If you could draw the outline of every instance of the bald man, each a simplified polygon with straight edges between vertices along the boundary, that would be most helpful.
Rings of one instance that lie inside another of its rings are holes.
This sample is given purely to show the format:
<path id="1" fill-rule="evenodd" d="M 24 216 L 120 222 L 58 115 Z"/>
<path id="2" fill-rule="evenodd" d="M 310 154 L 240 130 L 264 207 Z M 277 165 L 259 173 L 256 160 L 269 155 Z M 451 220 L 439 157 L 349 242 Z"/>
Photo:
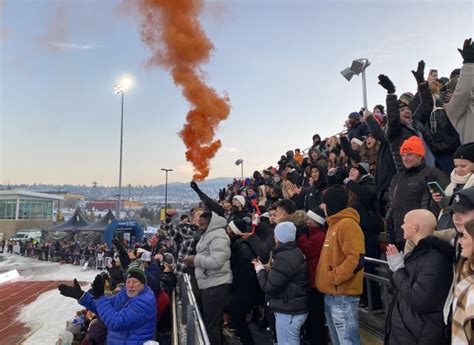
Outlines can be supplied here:
<path id="1" fill-rule="evenodd" d="M 452 283 L 452 264 L 454 257 L 454 248 L 447 242 L 432 236 L 436 226 L 436 217 L 430 212 L 423 209 L 409 211 L 405 216 L 402 227 L 404 239 L 413 242 L 415 246 L 411 252 L 403 256 L 394 245 L 389 245 L 387 249 L 387 257 L 390 269 L 393 273 L 392 282 L 395 292 L 386 320 L 385 331 L 385 345 L 435 344 L 440 345 L 449 344 L 443 318 L 443 307 Z"/>

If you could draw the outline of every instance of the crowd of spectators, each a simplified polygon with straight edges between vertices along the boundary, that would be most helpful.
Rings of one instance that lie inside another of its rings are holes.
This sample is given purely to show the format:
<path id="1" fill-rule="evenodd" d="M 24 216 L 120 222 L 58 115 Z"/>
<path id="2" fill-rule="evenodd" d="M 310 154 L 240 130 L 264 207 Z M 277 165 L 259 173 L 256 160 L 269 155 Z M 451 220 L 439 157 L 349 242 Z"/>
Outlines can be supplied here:
<path id="1" fill-rule="evenodd" d="M 358 314 L 368 303 L 368 288 L 363 281 L 364 272 L 373 273 L 376 269 L 366 258 L 387 258 L 393 293 L 385 321 L 385 344 L 472 344 L 474 311 L 472 236 L 474 232 L 474 45 L 469 38 L 460 51 L 464 65 L 445 78 L 430 72 L 426 77 L 424 61 L 420 61 L 413 73 L 417 93 L 404 92 L 398 97 L 395 86 L 388 76 L 379 75 L 379 83 L 387 92 L 386 104 L 350 113 L 346 122 L 347 130 L 324 139 L 316 133 L 309 151 L 297 149 L 286 152 L 276 164 L 244 180 L 236 180 L 219 192 L 219 198 L 215 200 L 201 191 L 197 183 L 191 181 L 191 187 L 202 201 L 201 207 L 182 217 L 176 226 L 169 223 L 166 230 L 175 255 L 170 260 L 176 264 L 176 275 L 190 274 L 211 345 L 223 344 L 223 325 L 234 329 L 242 344 L 254 345 L 255 341 L 248 323 L 249 316 L 270 327 L 276 344 L 329 344 L 360 344 Z M 154 245 L 144 244 L 152 260 L 142 254 L 143 268 L 122 262 L 125 286 L 115 297 L 104 296 L 104 278 L 98 275 L 89 292 L 84 292 L 76 281 L 74 286 L 61 285 L 59 289 L 63 295 L 75 298 L 103 322 L 109 343 L 117 339 L 127 339 L 130 344 L 156 339 L 156 317 L 161 318 L 160 297 L 153 285 L 164 254 L 154 253 Z M 383 308 L 378 283 L 371 286 L 372 309 Z M 115 244 L 119 254 L 123 251 L 119 242 Z"/>
<path id="2" fill-rule="evenodd" d="M 314 134 L 312 146 L 307 150 L 289 150 L 273 165 L 244 180 L 237 180 L 220 191 L 218 201 L 203 193 L 194 181 L 190 184 L 202 201 L 202 210 L 196 211 L 200 218 L 173 229 L 173 236 L 180 253 L 179 271 L 194 276 L 205 324 L 212 344 L 221 344 L 223 315 L 229 314 L 230 322 L 243 344 L 255 344 L 246 318 L 256 313 L 254 306 L 258 303 L 265 305 L 265 319 L 273 332 L 275 342 L 286 344 L 310 343 L 327 345 L 329 336 L 333 344 L 360 344 L 358 314 L 368 303 L 368 288 L 363 281 L 364 272 L 375 273 L 375 266 L 365 258 L 388 259 L 393 294 L 387 312 L 385 331 L 385 344 L 450 344 L 472 344 L 473 294 L 472 229 L 474 217 L 474 87 L 474 45 L 469 38 L 460 51 L 464 65 L 445 78 L 432 71 L 426 76 L 424 61 L 420 61 L 413 73 L 417 93 L 403 92 L 398 97 L 395 85 L 387 75 L 379 75 L 379 83 L 387 92 L 386 104 L 350 113 L 345 124 L 347 130 L 322 140 L 322 135 Z M 380 310 L 383 306 L 378 283 L 371 283 L 371 309 Z"/>

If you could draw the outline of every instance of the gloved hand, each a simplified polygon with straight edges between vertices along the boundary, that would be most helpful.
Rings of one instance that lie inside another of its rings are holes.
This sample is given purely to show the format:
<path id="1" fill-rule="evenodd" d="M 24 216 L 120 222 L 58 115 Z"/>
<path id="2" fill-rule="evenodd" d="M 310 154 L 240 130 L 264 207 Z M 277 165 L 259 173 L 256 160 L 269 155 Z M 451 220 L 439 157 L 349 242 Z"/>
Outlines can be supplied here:
<path id="1" fill-rule="evenodd" d="M 191 181 L 190 186 L 194 191 L 198 193 L 199 191 L 200 193 L 200 189 L 199 187 L 195 181 Z"/>
<path id="2" fill-rule="evenodd" d="M 78 279 L 74 279 L 74 286 L 70 286 L 65 284 L 59 284 L 58 288 L 60 292 L 63 296 L 74 298 L 74 299 L 78 300 L 83 296 L 84 292 L 81 288 L 77 280 Z"/>
<path id="3" fill-rule="evenodd" d="M 403 253 L 400 252 L 400 253 L 389 256 L 387 256 L 387 259 L 389 267 L 392 272 L 396 272 L 399 269 L 405 267 L 404 262 L 404 258 Z"/>
<path id="4" fill-rule="evenodd" d="M 462 50 L 460 49 L 458 49 L 464 60 L 463 63 L 474 63 L 474 43 L 472 43 L 472 39 L 471 38 L 464 40 L 464 44 Z"/>
<path id="5" fill-rule="evenodd" d="M 104 285 L 105 287 L 104 281 L 101 275 L 97 275 L 94 280 L 92 284 L 92 290 L 91 292 L 95 300 L 96 299 L 97 299 L 104 295 Z"/>
<path id="6" fill-rule="evenodd" d="M 418 64 L 417 70 L 415 71 L 412 70 L 412 72 L 418 84 L 423 84 L 421 83 L 425 82 L 424 75 L 425 62 L 422 60 L 420 60 Z"/>
<path id="7" fill-rule="evenodd" d="M 379 82 L 380 85 L 385 89 L 386 89 L 388 94 L 392 94 L 395 93 L 396 90 L 394 85 L 392 81 L 385 75 L 382 74 L 378 76 Z"/>

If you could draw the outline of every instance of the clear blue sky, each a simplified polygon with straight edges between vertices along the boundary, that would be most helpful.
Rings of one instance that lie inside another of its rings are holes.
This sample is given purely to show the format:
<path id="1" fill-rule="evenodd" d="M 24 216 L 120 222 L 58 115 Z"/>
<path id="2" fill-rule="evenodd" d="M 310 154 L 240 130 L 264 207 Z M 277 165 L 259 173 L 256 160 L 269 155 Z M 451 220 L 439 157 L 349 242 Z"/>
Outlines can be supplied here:
<path id="1" fill-rule="evenodd" d="M 377 83 L 377 74 L 384 73 L 391 77 L 400 92 L 416 90 L 411 71 L 422 58 L 427 64 L 426 71 L 435 67 L 441 76 L 448 76 L 453 69 L 461 66 L 462 60 L 456 48 L 461 47 L 464 39 L 473 36 L 474 15 L 472 1 L 296 1 L 249 0 L 245 1 L 208 1 L 201 21 L 208 36 L 215 46 L 210 62 L 203 67 L 208 74 L 208 83 L 220 93 L 228 92 L 232 105 L 231 114 L 217 132 L 224 145 L 212 162 L 211 177 L 240 175 L 240 168 L 234 165 L 235 159 L 244 158 L 246 175 L 275 163 L 286 150 L 309 147 L 314 132 L 326 136 L 339 132 L 348 114 L 362 106 L 361 77 L 354 77 L 349 84 L 339 73 L 356 58 L 367 57 L 372 63 L 367 72 L 369 106 L 384 102 L 385 93 Z M 169 181 L 190 181 L 192 171 L 184 156 L 184 145 L 176 133 L 181 131 L 189 105 L 166 71 L 143 67 L 150 53 L 140 39 L 138 18 L 124 12 L 119 0 L 100 1 L 80 0 L 70 1 L 0 0 L 1 29 L 0 52 L 0 183 L 58 183 L 118 185 L 120 98 L 111 91 L 124 73 L 134 76 L 135 86 L 125 94 L 125 114 L 123 184 L 164 184 L 164 174 L 159 168 L 175 168 L 169 176 Z"/>

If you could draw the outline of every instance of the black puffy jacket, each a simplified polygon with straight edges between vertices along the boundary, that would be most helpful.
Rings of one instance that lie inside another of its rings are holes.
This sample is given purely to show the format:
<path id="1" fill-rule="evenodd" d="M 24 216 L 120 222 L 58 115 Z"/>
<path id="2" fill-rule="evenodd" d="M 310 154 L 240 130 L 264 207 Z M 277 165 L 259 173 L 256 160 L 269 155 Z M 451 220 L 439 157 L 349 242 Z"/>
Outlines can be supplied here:
<path id="1" fill-rule="evenodd" d="M 408 253 L 404 259 L 405 267 L 397 270 L 393 275 L 392 282 L 396 292 L 388 312 L 385 327 L 385 345 L 442 345 L 449 344 L 449 340 L 446 336 L 446 330 L 443 318 L 443 308 L 450 289 L 453 277 L 453 270 L 454 248 L 447 242 L 430 235 L 419 242 L 412 252 Z"/>
<path id="2" fill-rule="evenodd" d="M 400 242 L 404 242 L 403 236 L 403 232 L 401 228 L 405 215 L 410 211 L 416 209 L 427 209 L 437 216 L 440 211 L 439 207 L 432 199 L 426 182 L 437 181 L 443 188 L 448 184 L 448 177 L 440 170 L 436 168 L 426 166 L 423 162 L 420 166 L 412 168 L 396 174 L 392 179 L 389 191 L 390 193 L 390 205 L 387 214 L 389 239 L 391 243 Z"/>
<path id="3" fill-rule="evenodd" d="M 262 270 L 258 273 L 258 279 L 260 286 L 265 294 L 272 311 L 287 314 L 298 314 L 308 312 L 308 295 L 309 289 L 307 267 L 306 259 L 294 240 L 283 244 L 273 249 L 273 260 L 271 268 L 269 272 Z"/>

